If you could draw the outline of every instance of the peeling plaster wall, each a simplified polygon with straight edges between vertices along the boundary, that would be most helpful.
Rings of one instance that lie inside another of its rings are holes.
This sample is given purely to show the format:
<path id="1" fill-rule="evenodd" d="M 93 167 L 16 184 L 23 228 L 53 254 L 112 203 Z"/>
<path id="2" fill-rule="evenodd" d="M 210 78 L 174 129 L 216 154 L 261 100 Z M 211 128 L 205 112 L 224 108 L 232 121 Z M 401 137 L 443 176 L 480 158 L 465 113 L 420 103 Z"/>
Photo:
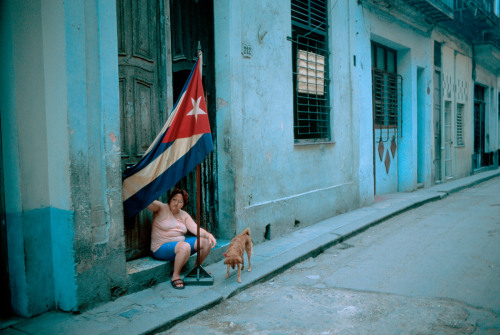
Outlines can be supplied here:
<path id="1" fill-rule="evenodd" d="M 1 65 L 3 75 L 0 81 L 0 107 L 2 118 L 2 134 L 6 208 L 9 275 L 12 297 L 11 302 L 14 312 L 23 316 L 31 316 L 53 309 L 77 311 L 110 299 L 126 290 L 126 267 L 124 251 L 120 169 L 118 76 L 116 30 L 116 13 L 114 1 L 87 1 L 83 4 L 56 0 L 33 0 L 20 2 L 7 0 L 1 2 Z"/>
<path id="2" fill-rule="evenodd" d="M 77 293 L 79 309 L 85 309 L 103 301 L 108 301 L 126 291 L 126 267 L 124 247 L 119 136 L 120 133 L 116 23 L 116 10 L 114 1 L 95 0 L 83 2 L 65 2 L 64 6 L 66 17 L 65 26 L 67 41 L 66 51 L 67 55 L 66 74 L 68 78 L 68 129 L 69 127 L 71 198 L 74 211 L 74 239 Z"/>
<path id="3" fill-rule="evenodd" d="M 219 146 L 219 189 L 221 228 L 222 237 L 228 238 L 250 226 L 255 243 L 263 242 L 265 236 L 273 238 L 299 227 L 306 226 L 356 207 L 359 202 L 359 194 L 363 193 L 364 201 L 370 201 L 365 192 L 358 189 L 359 158 L 358 149 L 359 116 L 352 109 L 351 88 L 340 83 L 349 82 L 351 73 L 349 51 L 335 49 L 346 36 L 349 23 L 344 20 L 340 26 L 335 20 L 345 15 L 332 13 L 329 19 L 332 25 L 343 30 L 339 32 L 332 30 L 330 34 L 332 50 L 331 62 L 332 94 L 331 124 L 334 143 L 307 145 L 295 145 L 293 135 L 293 94 L 291 44 L 287 39 L 291 34 L 290 2 L 282 0 L 273 2 L 260 0 L 251 2 L 237 1 L 216 1 L 215 6 L 215 42 L 217 99 L 218 103 L 217 125 L 223 144 Z M 251 56 L 242 56 L 242 45 L 251 48 Z M 345 5 L 337 2 L 337 6 L 346 9 Z"/>
<path id="4" fill-rule="evenodd" d="M 71 310 L 76 308 L 74 273 L 74 260 L 72 256 L 72 213 L 69 207 L 69 182 L 65 97 L 64 86 L 66 82 L 64 70 L 58 66 L 64 62 L 64 37 L 60 30 L 64 14 L 56 1 L 28 1 L 22 2 L 2 1 L 2 30 L 6 34 L 1 36 L 3 48 L 1 63 L 2 68 L 1 97 L 2 127 L 5 181 L 7 240 L 10 287 L 12 295 L 11 300 L 13 311 L 22 316 L 31 316 L 55 308 Z"/>
<path id="5" fill-rule="evenodd" d="M 339 32 L 333 34 L 332 51 L 335 56 L 336 71 L 334 90 L 338 96 L 335 100 L 340 102 L 337 108 L 341 113 L 350 105 L 352 114 L 353 163 L 359 162 L 357 173 L 353 173 L 353 179 L 358 181 L 359 206 L 365 206 L 373 203 L 374 199 L 373 150 L 373 130 L 371 68 L 371 50 L 367 50 L 366 35 L 366 24 L 363 7 L 359 5 L 357 1 L 338 1 L 331 10 L 332 20 L 332 32 Z M 345 104 L 341 100 L 343 96 L 350 96 L 350 104 Z M 346 36 L 348 41 L 347 48 L 344 43 Z"/>

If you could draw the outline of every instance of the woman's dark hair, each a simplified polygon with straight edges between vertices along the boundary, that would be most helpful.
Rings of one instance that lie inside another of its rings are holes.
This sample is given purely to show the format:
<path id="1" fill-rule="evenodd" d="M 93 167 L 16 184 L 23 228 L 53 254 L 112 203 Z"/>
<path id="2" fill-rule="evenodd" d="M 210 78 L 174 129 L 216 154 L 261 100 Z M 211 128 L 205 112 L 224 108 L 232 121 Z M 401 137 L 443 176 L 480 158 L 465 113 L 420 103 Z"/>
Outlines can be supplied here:
<path id="1" fill-rule="evenodd" d="M 176 194 L 181 194 L 183 198 L 183 202 L 182 210 L 187 205 L 189 198 L 189 197 L 188 193 L 184 190 L 179 188 L 175 188 L 171 193 L 169 196 L 168 201 L 169 203 Z"/>

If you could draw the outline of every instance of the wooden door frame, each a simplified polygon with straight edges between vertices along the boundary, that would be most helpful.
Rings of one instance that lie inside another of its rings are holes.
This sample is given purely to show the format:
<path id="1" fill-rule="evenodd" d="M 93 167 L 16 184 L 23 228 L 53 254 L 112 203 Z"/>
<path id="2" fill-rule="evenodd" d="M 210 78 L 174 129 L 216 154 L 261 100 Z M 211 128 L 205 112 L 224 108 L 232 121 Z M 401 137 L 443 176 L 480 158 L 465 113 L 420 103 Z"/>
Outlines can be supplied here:
<path id="1" fill-rule="evenodd" d="M 209 229 L 216 237 L 218 233 L 218 216 L 217 173 L 215 105 L 215 72 L 213 26 L 213 4 L 204 3 L 205 7 L 199 7 L 195 13 L 204 17 L 212 24 L 212 31 L 206 32 L 207 27 L 200 26 L 198 33 L 194 32 L 190 36 L 194 38 L 200 37 L 205 40 L 202 50 L 204 54 L 204 69 L 203 73 L 209 76 L 203 78 L 208 107 L 212 116 L 211 123 L 214 145 L 214 150 L 202 163 L 202 202 L 203 208 L 201 218 L 201 226 Z M 196 60 L 193 50 L 186 49 L 186 57 L 173 60 L 176 56 L 173 50 L 175 42 L 172 38 L 174 26 L 171 13 L 173 9 L 171 0 L 156 0 L 159 11 L 156 31 L 158 38 L 157 52 L 159 108 L 161 116 L 159 121 L 162 126 L 173 109 L 175 88 L 174 61 L 184 61 L 183 67 L 179 70 L 191 70 Z M 133 241 L 134 237 L 139 241 L 145 241 L 147 233 L 137 226 L 131 230 L 125 230 L 125 240 L 127 260 L 144 257 L 150 251 L 145 249 L 145 243 L 141 243 L 135 246 Z M 176 185 L 186 189 L 190 192 L 190 206 L 188 210 L 192 217 L 196 217 L 196 203 L 192 204 L 196 197 L 196 178 L 191 172 Z M 209 8 L 212 12 L 209 18 L 202 8 Z M 167 202 L 167 194 L 165 194 L 160 201 Z M 138 224 L 134 222 L 125 222 L 126 225 Z M 208 86 L 205 78 L 210 81 Z M 137 221 L 141 224 L 148 222 Z M 178 40 L 184 41 L 181 36 Z M 183 28 L 181 23 L 178 28 Z M 144 213 L 150 217 L 150 213 Z"/>

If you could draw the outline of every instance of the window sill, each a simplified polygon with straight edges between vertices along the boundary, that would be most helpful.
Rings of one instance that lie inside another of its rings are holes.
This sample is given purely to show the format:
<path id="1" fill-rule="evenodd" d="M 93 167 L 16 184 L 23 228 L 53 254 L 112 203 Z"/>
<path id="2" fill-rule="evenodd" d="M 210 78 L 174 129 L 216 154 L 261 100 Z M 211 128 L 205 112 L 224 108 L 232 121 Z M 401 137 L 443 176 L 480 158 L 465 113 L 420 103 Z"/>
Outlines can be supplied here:
<path id="1" fill-rule="evenodd" d="M 333 145 L 337 142 L 330 140 L 331 141 L 323 140 L 295 140 L 294 145 L 295 146 L 305 146 L 312 145 L 329 144 Z"/>

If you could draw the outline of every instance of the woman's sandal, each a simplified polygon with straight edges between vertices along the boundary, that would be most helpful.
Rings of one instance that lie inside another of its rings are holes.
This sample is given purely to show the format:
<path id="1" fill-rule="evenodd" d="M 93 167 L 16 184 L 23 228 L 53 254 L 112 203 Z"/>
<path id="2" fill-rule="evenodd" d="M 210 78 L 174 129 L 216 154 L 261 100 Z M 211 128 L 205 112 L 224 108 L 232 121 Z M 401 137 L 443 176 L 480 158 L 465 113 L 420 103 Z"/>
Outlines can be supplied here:
<path id="1" fill-rule="evenodd" d="M 179 278 L 180 279 L 171 280 L 171 284 L 174 289 L 184 289 L 184 284 L 183 280 Z"/>

